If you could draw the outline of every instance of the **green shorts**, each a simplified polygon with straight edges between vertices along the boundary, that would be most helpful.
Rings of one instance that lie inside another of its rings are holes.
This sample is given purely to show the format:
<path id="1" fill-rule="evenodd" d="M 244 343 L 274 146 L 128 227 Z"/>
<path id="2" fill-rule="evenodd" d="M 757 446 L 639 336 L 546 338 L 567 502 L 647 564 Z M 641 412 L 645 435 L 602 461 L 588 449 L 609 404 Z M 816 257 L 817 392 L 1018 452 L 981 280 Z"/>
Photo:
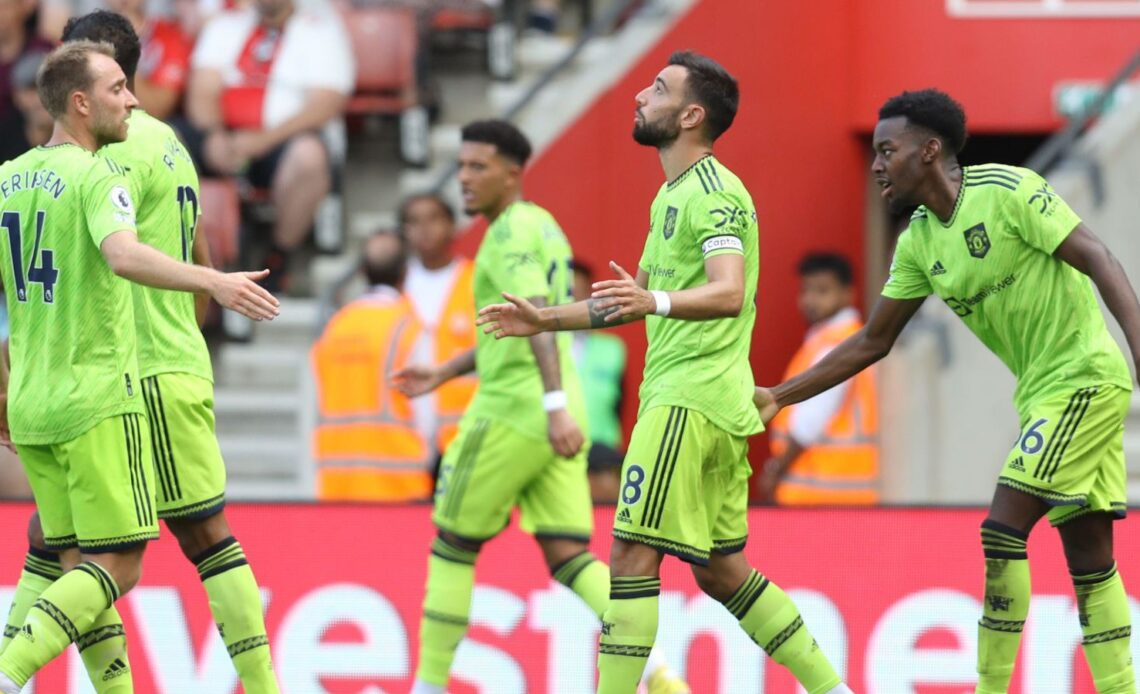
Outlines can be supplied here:
<path id="1" fill-rule="evenodd" d="M 18 452 L 33 491 L 42 526 L 46 547 L 59 550 L 77 547 L 86 554 L 119 551 L 158 537 L 150 447 L 145 442 L 149 436 L 147 418 L 139 413 L 109 417 L 75 439 L 62 443 L 42 445 L 18 445 Z"/>
<path id="2" fill-rule="evenodd" d="M 633 430 L 622 470 L 620 494 L 614 522 L 613 536 L 624 541 L 641 543 L 694 564 L 707 566 L 711 552 L 729 554 L 743 550 L 747 539 L 748 481 L 751 471 L 747 456 L 747 438 L 730 434 L 712 423 L 697 411 L 679 407 L 655 407 L 639 417 Z"/>
<path id="3" fill-rule="evenodd" d="M 462 539 L 479 542 L 492 538 L 508 524 L 513 507 L 520 507 L 522 529 L 540 538 L 562 538 L 588 541 L 592 533 L 593 515 L 587 472 L 587 451 L 584 447 L 573 459 L 557 456 L 547 439 L 528 436 L 503 422 L 481 418 L 465 418 L 460 422 L 458 433 L 442 459 L 434 500 L 433 521 L 438 528 Z"/>
<path id="4" fill-rule="evenodd" d="M 150 422 L 158 517 L 165 519 L 195 519 L 208 517 L 222 510 L 225 502 L 224 496 L 226 473 L 223 458 L 216 438 L 213 405 L 213 384 L 207 379 L 184 373 L 165 373 L 142 379 L 143 394 Z"/>
<path id="5" fill-rule="evenodd" d="M 1044 398 L 1022 413 L 1021 434 L 1003 467 L 998 483 L 1040 498 L 1051 506 L 1047 516 L 1054 526 L 1091 512 L 1112 512 L 1122 519 L 1126 511 L 1126 470 L 1123 449 L 1124 421 L 1132 400 L 1130 391 L 1114 385 L 1102 385 L 1079 389 Z"/>

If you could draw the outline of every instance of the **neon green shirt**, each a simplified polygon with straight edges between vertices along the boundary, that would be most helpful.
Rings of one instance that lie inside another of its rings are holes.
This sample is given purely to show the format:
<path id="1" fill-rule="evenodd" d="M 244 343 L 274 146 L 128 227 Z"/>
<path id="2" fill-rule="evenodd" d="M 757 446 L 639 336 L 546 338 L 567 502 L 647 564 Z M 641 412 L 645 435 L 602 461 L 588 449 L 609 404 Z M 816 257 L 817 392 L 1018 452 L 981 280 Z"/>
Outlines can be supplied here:
<path id="1" fill-rule="evenodd" d="M 571 302 L 572 264 L 571 247 L 563 232 L 549 212 L 531 202 L 519 201 L 507 207 L 488 228 L 475 258 L 473 290 L 477 309 L 504 301 L 501 293 L 506 292 L 523 298 L 544 297 L 549 306 Z M 479 387 L 467 411 L 468 416 L 499 420 L 537 438 L 547 438 L 547 416 L 542 404 L 543 384 L 529 339 L 510 338 L 497 340 L 479 330 L 477 334 L 476 359 Z M 585 434 L 586 418 L 579 380 L 571 352 L 571 333 L 553 333 L 558 346 L 562 385 L 569 401 L 568 409 Z"/>
<path id="2" fill-rule="evenodd" d="M 945 224 L 923 206 L 914 213 L 908 228 L 899 238 L 890 274 L 882 293 L 887 298 L 910 299 L 936 294 L 951 307 L 966 325 L 1016 375 L 1015 405 L 1023 415 L 1036 400 L 1059 391 L 1099 384 L 1113 384 L 1131 390 L 1131 376 L 1124 357 L 1107 329 L 1089 278 L 1052 254 L 1081 220 L 1038 174 L 1028 169 L 999 165 L 964 167 L 961 189 L 951 219 Z"/>
<path id="3" fill-rule="evenodd" d="M 130 119 L 127 141 L 106 146 L 101 152 L 126 167 L 138 209 L 137 227 L 140 241 L 181 262 L 192 263 L 192 250 L 197 222 L 200 214 L 198 177 L 191 159 L 170 127 L 141 110 L 135 108 Z M 208 348 L 197 323 L 194 294 L 153 288 L 132 283 L 138 339 L 139 370 L 143 378 L 170 372 L 189 373 L 212 381 L 212 371 Z"/>
<path id="4" fill-rule="evenodd" d="M 11 373 L 8 420 L 15 444 L 38 445 L 71 441 L 108 417 L 144 411 L 139 389 L 134 317 L 129 282 L 114 274 L 99 250 L 104 238 L 118 231 L 135 231 L 135 211 L 123 167 L 73 144 L 36 148 L 0 166 L 0 224 L 7 242 L 0 242 L 0 268 L 10 319 Z"/>
<path id="5" fill-rule="evenodd" d="M 643 380 L 640 390 L 640 413 L 659 406 L 680 406 L 696 410 L 726 432 L 744 437 L 764 430 L 752 401 L 754 384 L 749 358 L 752 331 L 756 316 L 755 297 L 759 270 L 758 233 L 755 208 L 748 192 L 739 179 L 711 155 L 700 160 L 673 181 L 662 186 L 651 207 L 650 232 L 638 267 L 649 275 L 649 290 L 675 291 L 706 285 L 705 260 L 720 254 L 736 254 L 745 256 L 744 295 L 741 312 L 737 317 L 703 321 L 688 321 L 649 315 L 645 319 L 648 342 Z"/>

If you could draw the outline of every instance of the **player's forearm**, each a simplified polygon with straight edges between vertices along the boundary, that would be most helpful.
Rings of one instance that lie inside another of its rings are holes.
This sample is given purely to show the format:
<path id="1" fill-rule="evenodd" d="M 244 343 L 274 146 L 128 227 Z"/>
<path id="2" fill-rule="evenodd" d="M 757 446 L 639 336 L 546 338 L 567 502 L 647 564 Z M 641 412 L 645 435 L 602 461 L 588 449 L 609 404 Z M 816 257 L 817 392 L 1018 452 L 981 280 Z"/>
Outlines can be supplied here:
<path id="1" fill-rule="evenodd" d="M 214 289 L 219 273 L 211 269 L 176 261 L 156 249 L 138 242 L 109 243 L 105 240 L 103 249 L 104 255 L 113 272 L 117 275 L 133 282 L 156 288 L 209 294 Z"/>
<path id="2" fill-rule="evenodd" d="M 553 306 L 544 307 L 539 309 L 543 332 L 587 330 L 614 327 L 629 321 L 605 321 L 607 316 L 617 310 L 617 307 L 601 308 L 598 306 L 607 302 L 603 299 L 586 299 L 588 300 Z"/>
<path id="3" fill-rule="evenodd" d="M 712 281 L 701 286 L 667 293 L 670 303 L 668 318 L 693 321 L 708 320 L 738 316 L 742 310 L 744 293 L 742 284 L 728 281 Z"/>
<path id="4" fill-rule="evenodd" d="M 1117 258 L 1105 247 L 1103 252 L 1089 264 L 1089 275 L 1097 287 L 1107 307 L 1124 332 L 1134 362 L 1140 361 L 1140 304 L 1123 268 Z"/>
<path id="5" fill-rule="evenodd" d="M 559 352 L 556 337 L 549 332 L 542 332 L 528 338 L 542 379 L 544 392 L 560 391 L 562 388 Z M 541 310 L 546 309 L 544 297 L 531 297 L 527 300 Z"/>
<path id="6" fill-rule="evenodd" d="M 460 376 L 473 372 L 476 366 L 475 355 L 475 350 L 471 349 L 457 355 L 440 366 L 441 371 L 445 381 Z"/>
<path id="7" fill-rule="evenodd" d="M 865 327 L 834 349 L 826 356 L 809 369 L 770 390 L 778 406 L 783 407 L 804 401 L 845 381 L 882 358 L 889 352 L 891 346 L 868 338 Z"/>
<path id="8" fill-rule="evenodd" d="M 213 268 L 208 242 L 204 234 L 198 232 L 195 236 L 192 248 L 192 258 L 195 265 L 207 268 Z M 194 296 L 196 320 L 200 328 L 204 326 L 208 313 L 209 303 L 211 299 L 209 295 L 203 293 L 199 293 Z"/>

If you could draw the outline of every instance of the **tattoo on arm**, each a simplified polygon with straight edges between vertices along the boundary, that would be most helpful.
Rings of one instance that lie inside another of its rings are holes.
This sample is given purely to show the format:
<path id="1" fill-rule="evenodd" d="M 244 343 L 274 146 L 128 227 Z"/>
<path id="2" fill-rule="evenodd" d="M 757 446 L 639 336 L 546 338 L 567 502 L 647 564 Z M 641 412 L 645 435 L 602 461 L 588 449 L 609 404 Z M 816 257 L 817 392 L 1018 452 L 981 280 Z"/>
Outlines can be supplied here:
<path id="1" fill-rule="evenodd" d="M 604 308 L 598 308 L 597 304 L 605 300 L 602 299 L 588 299 L 586 302 L 591 328 L 599 328 L 607 326 L 606 317 L 620 309 L 617 305 Z"/>

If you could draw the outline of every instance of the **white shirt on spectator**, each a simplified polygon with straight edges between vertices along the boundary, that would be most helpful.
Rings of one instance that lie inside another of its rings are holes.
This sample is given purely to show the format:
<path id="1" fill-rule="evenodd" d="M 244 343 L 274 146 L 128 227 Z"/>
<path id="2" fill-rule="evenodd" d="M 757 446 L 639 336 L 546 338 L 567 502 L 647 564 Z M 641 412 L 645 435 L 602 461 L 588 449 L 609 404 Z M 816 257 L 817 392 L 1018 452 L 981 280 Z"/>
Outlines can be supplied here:
<path id="1" fill-rule="evenodd" d="M 433 270 L 426 268 L 418 258 L 409 258 L 404 285 L 404 291 L 424 328 L 414 348 L 415 362 L 423 364 L 436 364 L 435 335 L 439 328 L 443 312 L 457 276 L 458 263 L 453 261 L 442 268 Z M 436 395 L 431 393 L 411 400 L 417 428 L 424 436 L 433 452 L 436 444 L 435 436 L 438 426 Z"/>
<path id="2" fill-rule="evenodd" d="M 355 83 L 355 67 L 348 34 L 336 13 L 312 11 L 298 7 L 287 21 L 278 47 L 272 56 L 264 91 L 260 120 L 262 129 L 271 128 L 289 119 L 302 110 L 312 89 L 328 89 L 348 95 L 353 91 Z M 222 75 L 223 89 L 247 86 L 238 64 L 251 36 L 258 29 L 258 14 L 252 7 L 220 13 L 208 22 L 199 37 L 191 59 L 191 69 L 217 69 Z M 328 143 L 335 154 L 343 139 L 343 122 L 335 118 L 326 128 L 325 135 L 332 139 Z"/>

